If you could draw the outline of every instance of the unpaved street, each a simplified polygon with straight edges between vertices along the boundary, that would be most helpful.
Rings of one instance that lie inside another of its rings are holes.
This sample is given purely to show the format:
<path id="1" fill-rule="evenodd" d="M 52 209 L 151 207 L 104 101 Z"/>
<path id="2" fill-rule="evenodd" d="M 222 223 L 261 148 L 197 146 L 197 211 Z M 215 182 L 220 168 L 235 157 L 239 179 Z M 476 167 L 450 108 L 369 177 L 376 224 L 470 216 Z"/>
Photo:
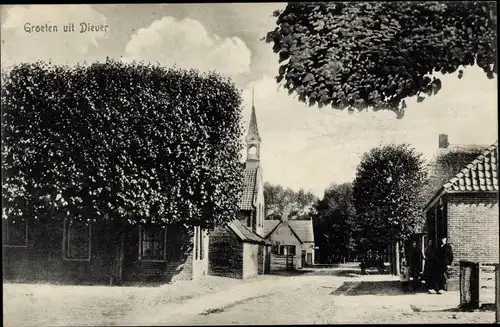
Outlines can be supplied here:
<path id="1" fill-rule="evenodd" d="M 313 276 L 297 277 L 289 289 L 280 287 L 270 288 L 267 295 L 250 298 L 244 301 L 240 301 L 224 307 L 215 307 L 200 314 L 193 314 L 165 321 L 158 321 L 158 325 L 163 323 L 188 325 L 211 324 L 283 324 L 376 323 L 489 323 L 494 322 L 494 312 L 475 312 L 469 313 L 452 311 L 459 303 L 459 296 L 456 292 L 440 295 L 430 295 L 425 293 L 405 294 L 400 291 L 398 280 L 390 276 L 382 276 L 378 275 L 353 278 L 334 276 Z"/>
<path id="2" fill-rule="evenodd" d="M 188 325 L 211 324 L 240 324 L 345 323 L 474 323 L 493 323 L 494 311 L 472 312 L 454 312 L 460 299 L 457 292 L 440 295 L 431 295 L 424 293 L 405 294 L 401 291 L 398 280 L 392 276 L 384 275 L 359 276 L 356 269 L 344 268 L 315 270 L 301 275 L 287 276 L 275 276 L 269 275 L 246 281 L 208 277 L 205 281 L 150 287 L 63 286 L 50 285 L 4 284 L 4 326 L 107 325 Z"/>

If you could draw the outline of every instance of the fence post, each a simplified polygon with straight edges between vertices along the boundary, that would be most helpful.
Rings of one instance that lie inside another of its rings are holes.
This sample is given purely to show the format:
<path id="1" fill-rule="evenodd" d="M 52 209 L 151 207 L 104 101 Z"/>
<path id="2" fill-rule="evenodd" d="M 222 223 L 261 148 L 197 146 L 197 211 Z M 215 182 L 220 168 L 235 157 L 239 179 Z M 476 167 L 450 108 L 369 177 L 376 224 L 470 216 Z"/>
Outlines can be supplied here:
<path id="1" fill-rule="evenodd" d="M 496 313 L 496 317 L 495 321 L 498 325 L 500 322 L 500 265 L 496 263 L 495 268 L 495 299 Z"/>
<path id="2" fill-rule="evenodd" d="M 472 262 L 466 261 L 460 261 L 460 307 L 463 309 L 475 309 L 479 308 L 480 304 L 479 300 L 480 284 L 480 270 L 479 263 Z"/>

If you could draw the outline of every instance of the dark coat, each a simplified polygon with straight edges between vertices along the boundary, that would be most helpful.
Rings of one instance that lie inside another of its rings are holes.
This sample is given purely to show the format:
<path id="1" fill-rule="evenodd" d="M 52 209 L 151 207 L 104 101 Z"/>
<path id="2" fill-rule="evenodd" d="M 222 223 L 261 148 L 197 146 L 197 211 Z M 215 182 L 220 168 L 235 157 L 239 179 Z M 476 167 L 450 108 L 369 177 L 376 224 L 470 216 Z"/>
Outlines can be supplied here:
<path id="1" fill-rule="evenodd" d="M 437 264 L 445 267 L 449 265 L 453 262 L 453 251 L 451 246 L 447 243 L 437 249 Z"/>
<path id="2" fill-rule="evenodd" d="M 428 245 L 425 250 L 425 258 L 426 262 L 430 263 L 434 263 L 436 258 L 435 257 L 435 249 L 431 246 Z"/>
<path id="3" fill-rule="evenodd" d="M 423 255 L 421 250 L 417 248 L 411 248 L 409 252 L 409 263 L 412 270 L 420 272 L 422 269 L 422 265 Z"/>

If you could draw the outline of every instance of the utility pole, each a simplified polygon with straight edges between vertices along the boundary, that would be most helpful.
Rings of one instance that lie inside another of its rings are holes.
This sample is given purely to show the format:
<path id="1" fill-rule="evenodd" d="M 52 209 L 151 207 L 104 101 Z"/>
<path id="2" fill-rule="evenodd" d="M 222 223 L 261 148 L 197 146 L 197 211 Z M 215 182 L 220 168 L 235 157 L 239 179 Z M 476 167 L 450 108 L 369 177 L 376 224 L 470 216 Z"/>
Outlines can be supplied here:
<path id="1" fill-rule="evenodd" d="M 500 324 L 500 217 L 499 220 L 499 253 L 499 262 L 496 264 L 495 269 L 495 304 L 496 308 L 495 321 L 498 324 Z M 497 178 L 500 182 L 500 177 L 498 176 L 499 164 L 498 148 L 496 152 L 497 156 L 496 160 L 497 170 Z M 490 13 L 491 15 L 491 10 Z"/>

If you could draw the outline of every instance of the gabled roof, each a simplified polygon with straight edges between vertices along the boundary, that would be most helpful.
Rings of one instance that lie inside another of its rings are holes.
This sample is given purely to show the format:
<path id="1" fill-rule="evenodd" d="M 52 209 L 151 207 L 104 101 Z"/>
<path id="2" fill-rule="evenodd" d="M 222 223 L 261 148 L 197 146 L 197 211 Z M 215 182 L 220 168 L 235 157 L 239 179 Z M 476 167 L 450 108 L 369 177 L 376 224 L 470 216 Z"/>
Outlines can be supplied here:
<path id="1" fill-rule="evenodd" d="M 473 161 L 463 169 L 448 182 L 443 187 L 448 191 L 498 191 L 498 177 L 497 173 L 498 167 L 498 140 L 496 143 L 487 149 Z"/>
<path id="2" fill-rule="evenodd" d="M 286 223 L 279 220 L 264 220 L 264 234 L 266 239 L 281 225 L 287 225 L 290 229 L 292 233 L 301 243 L 312 242 L 314 243 L 314 232 L 312 222 L 312 220 L 288 220 Z"/>
<path id="3" fill-rule="evenodd" d="M 293 231 L 294 231 L 302 242 L 314 242 L 314 232 L 313 227 L 312 220 L 289 220 L 288 222 Z"/>
<path id="4" fill-rule="evenodd" d="M 473 146 L 453 145 L 446 148 L 440 148 L 432 159 L 430 159 L 427 166 L 429 181 L 424 187 L 424 193 L 425 200 L 424 204 L 431 200 L 435 194 L 436 190 L 440 190 L 442 186 L 448 182 L 465 167 L 491 146 L 477 145 Z"/>
<path id="5" fill-rule="evenodd" d="M 241 210 L 254 210 L 257 199 L 258 191 L 258 176 L 260 173 L 260 167 L 255 168 L 245 168 L 243 175 L 243 191 L 242 195 L 239 200 L 238 205 Z"/>
<path id="6" fill-rule="evenodd" d="M 240 221 L 239 220 L 235 220 L 229 223 L 228 222 L 228 227 L 238 236 L 241 241 L 251 243 L 266 244 L 270 243 L 269 242 L 252 231 Z"/>
<path id="7" fill-rule="evenodd" d="M 445 193 L 470 193 L 493 192 L 498 192 L 498 141 L 487 149 L 446 183 L 442 186 L 425 207 L 424 211 L 427 211 L 435 202 L 439 198 Z"/>
<path id="8" fill-rule="evenodd" d="M 266 239 L 278 226 L 281 222 L 280 220 L 264 220 L 264 233 Z"/>

